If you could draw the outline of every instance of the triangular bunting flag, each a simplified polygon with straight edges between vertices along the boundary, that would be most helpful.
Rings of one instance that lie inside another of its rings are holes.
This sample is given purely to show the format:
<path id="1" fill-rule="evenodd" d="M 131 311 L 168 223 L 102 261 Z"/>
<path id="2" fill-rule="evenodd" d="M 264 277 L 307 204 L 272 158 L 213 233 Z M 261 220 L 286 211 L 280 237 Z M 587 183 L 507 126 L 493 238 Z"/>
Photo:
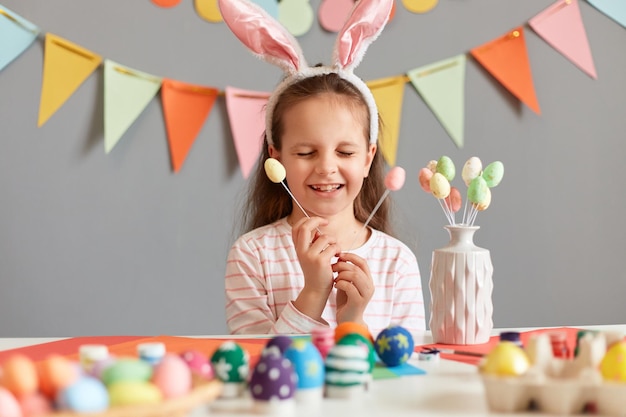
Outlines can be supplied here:
<path id="1" fill-rule="evenodd" d="M 37 37 L 40 31 L 38 27 L 14 13 L 0 4 L 0 71 L 29 47 Z"/>
<path id="2" fill-rule="evenodd" d="M 40 127 L 51 117 L 102 62 L 102 57 L 71 42 L 47 32 L 45 40 L 45 52 L 43 68 L 43 76 L 38 125 Z"/>
<path id="3" fill-rule="evenodd" d="M 390 166 L 395 166 L 398 143 L 401 116 L 404 91 L 404 86 L 408 80 L 406 76 L 402 75 L 370 81 L 366 83 L 370 89 L 375 99 L 379 112 L 384 124 L 379 140 L 379 144 L 384 158 Z"/>
<path id="4" fill-rule="evenodd" d="M 517 27 L 501 37 L 475 48 L 470 51 L 473 57 L 515 96 L 538 114 L 540 114 L 539 104 L 537 100 L 533 83 L 524 35 L 523 28 Z"/>
<path id="5" fill-rule="evenodd" d="M 626 28 L 626 1 L 620 0 L 589 0 L 587 1 L 600 11 L 617 22 L 618 23 Z"/>
<path id="6" fill-rule="evenodd" d="M 448 133 L 458 148 L 462 148 L 464 143 L 464 94 L 466 59 L 466 55 L 462 54 L 455 57 L 410 70 L 407 74 L 413 85 Z"/>
<path id="7" fill-rule="evenodd" d="M 597 76 L 586 33 L 583 24 L 577 0 L 559 0 L 528 21 L 531 28 L 549 44 L 571 61 L 590 76 L 595 79 Z"/>
<path id="8" fill-rule="evenodd" d="M 214 104 L 219 93 L 218 89 L 189 84 L 169 79 L 163 79 L 161 94 L 164 111 L 173 171 L 178 172 L 182 166 L 190 149 L 194 142 Z"/>
<path id="9" fill-rule="evenodd" d="M 109 153 L 118 142 L 126 131 L 143 111 L 161 87 L 161 78 L 120 65 L 110 60 L 105 60 L 104 93 L 104 138 L 105 152 Z"/>
<path id="10" fill-rule="evenodd" d="M 234 143 L 243 177 L 247 179 L 255 164 L 262 147 L 265 128 L 265 106 L 270 94 L 266 92 L 262 92 L 243 90 L 231 87 L 226 87 L 225 92 L 227 110 Z"/>

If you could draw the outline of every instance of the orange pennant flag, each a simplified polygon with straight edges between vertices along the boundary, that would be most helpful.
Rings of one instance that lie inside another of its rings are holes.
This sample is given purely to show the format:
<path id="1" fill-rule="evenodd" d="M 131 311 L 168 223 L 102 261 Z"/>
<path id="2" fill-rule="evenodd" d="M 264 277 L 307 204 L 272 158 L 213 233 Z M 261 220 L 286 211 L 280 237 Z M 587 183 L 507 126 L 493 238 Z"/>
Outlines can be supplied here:
<path id="1" fill-rule="evenodd" d="M 521 26 L 498 38 L 475 48 L 470 51 L 473 57 L 516 97 L 538 114 L 540 114 L 540 107 L 535 93 L 526 46 L 523 29 Z"/>
<path id="2" fill-rule="evenodd" d="M 400 123 L 402 109 L 404 89 L 405 84 L 410 80 L 405 75 L 401 75 L 370 81 L 366 83 L 371 90 L 375 100 L 381 117 L 383 121 L 383 128 L 379 140 L 379 144 L 384 158 L 390 166 L 395 166 L 396 162 Z"/>
<path id="3" fill-rule="evenodd" d="M 172 165 L 174 172 L 179 172 L 193 144 L 212 108 L 219 93 L 218 89 L 185 83 L 169 79 L 163 79 L 161 92 Z"/>
<path id="4" fill-rule="evenodd" d="M 47 32 L 45 40 L 45 52 L 43 68 L 43 76 L 38 123 L 39 128 L 53 115 L 102 62 L 102 57 L 71 42 Z"/>

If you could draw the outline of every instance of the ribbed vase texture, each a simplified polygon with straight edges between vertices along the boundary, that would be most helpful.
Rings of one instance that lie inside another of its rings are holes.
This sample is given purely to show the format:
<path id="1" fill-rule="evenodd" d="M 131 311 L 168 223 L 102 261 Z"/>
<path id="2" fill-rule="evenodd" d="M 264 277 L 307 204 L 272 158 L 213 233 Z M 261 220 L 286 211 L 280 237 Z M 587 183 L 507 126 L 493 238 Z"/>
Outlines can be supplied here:
<path id="1" fill-rule="evenodd" d="M 478 226 L 451 225 L 445 227 L 451 236 L 448 246 L 433 251 L 429 286 L 431 295 L 431 306 L 430 327 L 435 343 L 466 345 L 485 343 L 489 341 L 493 327 L 493 305 L 492 301 L 493 281 L 493 268 L 489 250 L 478 247 L 473 243 L 473 236 Z"/>

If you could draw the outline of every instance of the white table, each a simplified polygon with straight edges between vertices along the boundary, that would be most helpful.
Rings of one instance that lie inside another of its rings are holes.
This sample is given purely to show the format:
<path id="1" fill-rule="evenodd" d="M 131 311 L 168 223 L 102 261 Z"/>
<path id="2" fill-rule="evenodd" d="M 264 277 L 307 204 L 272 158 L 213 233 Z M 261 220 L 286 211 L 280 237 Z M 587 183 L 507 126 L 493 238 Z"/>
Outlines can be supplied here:
<path id="1" fill-rule="evenodd" d="M 530 413 L 501 414 L 489 412 L 485 399 L 483 386 L 476 367 L 458 362 L 442 360 L 437 363 L 418 361 L 415 355 L 410 362 L 426 371 L 426 375 L 405 376 L 398 378 L 377 380 L 372 383 L 369 390 L 357 399 L 324 399 L 317 405 L 296 405 L 294 412 L 288 415 L 295 417 L 332 417 L 336 416 L 347 417 L 379 417 L 460 416 L 470 417 L 481 416 L 503 417 L 540 416 L 546 417 L 550 415 L 536 412 Z M 211 412 L 207 415 L 250 417 L 259 417 L 251 409 L 250 399 L 242 399 L 237 401 L 229 401 L 219 400 L 211 405 Z M 8 349 L 59 340 L 61 338 L 0 338 L 0 350 Z M 575 326 L 584 328 L 615 331 L 626 333 L 626 325 L 604 325 L 600 326 Z M 416 345 L 427 344 L 433 342 L 428 331 L 422 336 L 416 338 Z M 513 330 L 526 331 L 532 328 L 494 330 L 494 335 L 504 330 Z M 205 413 L 194 413 L 194 417 L 201 416 Z"/>

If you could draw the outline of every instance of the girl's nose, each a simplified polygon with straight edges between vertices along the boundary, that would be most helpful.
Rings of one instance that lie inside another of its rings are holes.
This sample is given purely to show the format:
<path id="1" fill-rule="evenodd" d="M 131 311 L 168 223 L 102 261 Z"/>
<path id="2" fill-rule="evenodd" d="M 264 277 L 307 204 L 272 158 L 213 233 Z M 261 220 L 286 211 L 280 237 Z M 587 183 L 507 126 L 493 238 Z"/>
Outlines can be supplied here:
<path id="1" fill-rule="evenodd" d="M 320 175 L 327 175 L 335 173 L 337 170 L 337 165 L 335 159 L 331 156 L 321 156 L 318 161 L 316 165 L 316 172 Z"/>

